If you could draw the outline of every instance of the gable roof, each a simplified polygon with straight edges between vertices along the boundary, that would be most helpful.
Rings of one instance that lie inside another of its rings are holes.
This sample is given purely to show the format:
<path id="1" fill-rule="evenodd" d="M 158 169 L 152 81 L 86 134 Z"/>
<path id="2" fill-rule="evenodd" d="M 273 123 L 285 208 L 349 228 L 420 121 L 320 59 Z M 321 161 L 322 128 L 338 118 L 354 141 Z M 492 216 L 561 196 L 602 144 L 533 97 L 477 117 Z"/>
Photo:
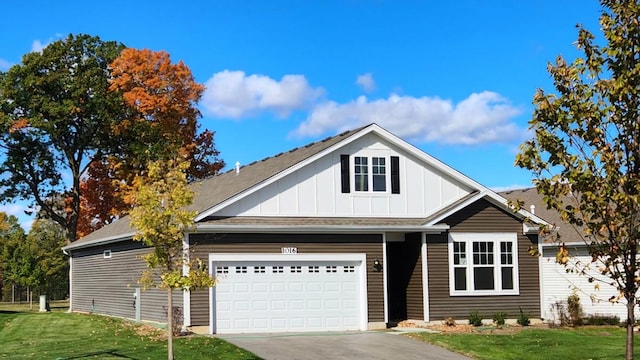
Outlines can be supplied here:
<path id="1" fill-rule="evenodd" d="M 512 190 L 500 192 L 499 195 L 513 201 L 523 201 L 525 209 L 529 209 L 533 204 L 534 210 L 529 213 L 534 213 L 541 218 L 554 227 L 563 242 L 575 244 L 584 243 L 580 235 L 583 230 L 562 220 L 558 212 L 552 209 L 547 208 L 542 195 L 534 188 L 526 188 L 524 189 Z"/>
<path id="2" fill-rule="evenodd" d="M 238 174 L 235 168 L 223 173 L 201 180 L 190 185 L 191 189 L 195 192 L 194 201 L 190 208 L 202 214 L 213 207 L 233 197 L 238 195 L 255 186 L 266 181 L 275 175 L 326 149 L 331 147 L 367 127 L 368 126 L 346 131 L 335 136 L 284 152 L 240 167 Z M 62 249 L 71 249 L 82 243 L 95 244 L 131 237 L 135 231 L 130 227 L 129 217 L 126 216 L 95 231 L 67 246 Z M 200 220 L 206 216 L 199 216 L 196 221 Z"/>
<path id="3" fill-rule="evenodd" d="M 415 156 L 439 171 L 449 176 L 472 190 L 470 194 L 423 219 L 399 219 L 400 223 L 393 221 L 378 223 L 382 226 L 373 226 L 363 219 L 349 218 L 354 228 L 368 227 L 375 229 L 391 228 L 395 225 L 401 228 L 426 229 L 430 227 L 443 228 L 438 223 L 441 219 L 471 203 L 485 197 L 497 205 L 507 207 L 507 200 L 480 184 L 387 131 L 375 124 L 369 125 L 343 132 L 337 135 L 260 160 L 239 168 L 228 171 L 191 184 L 191 189 L 195 192 L 194 201 L 190 208 L 198 213 L 195 219 L 199 227 L 224 223 L 212 218 L 219 209 L 251 194 L 325 155 L 333 150 L 370 133 L 374 132 L 392 144 Z M 129 217 L 126 216 L 90 234 L 63 248 L 65 250 L 122 240 L 133 236 L 134 231 L 130 226 Z M 541 219 L 523 210 L 517 213 L 522 218 L 533 218 L 534 222 L 545 223 Z M 342 220 L 327 220 L 322 224 L 339 228 L 347 225 L 340 225 Z M 304 226 L 294 220 L 289 226 L 296 226 L 301 230 Z M 276 221 L 274 228 L 282 228 L 282 221 Z M 234 222 L 226 219 L 228 225 Z"/>

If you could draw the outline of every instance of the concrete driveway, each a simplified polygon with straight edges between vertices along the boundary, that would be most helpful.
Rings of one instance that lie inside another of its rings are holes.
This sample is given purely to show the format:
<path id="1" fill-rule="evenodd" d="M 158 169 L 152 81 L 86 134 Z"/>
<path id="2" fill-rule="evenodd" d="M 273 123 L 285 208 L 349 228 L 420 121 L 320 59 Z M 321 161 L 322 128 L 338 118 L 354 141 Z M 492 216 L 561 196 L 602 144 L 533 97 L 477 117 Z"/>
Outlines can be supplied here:
<path id="1" fill-rule="evenodd" d="M 397 359 L 408 360 L 469 360 L 470 358 L 451 352 L 442 348 L 405 337 L 396 332 L 347 332 L 345 333 L 321 333 L 269 334 L 259 335 L 253 334 L 231 335 L 218 335 L 216 336 L 247 350 L 266 360 L 348 360 L 356 359 L 379 360 Z"/>

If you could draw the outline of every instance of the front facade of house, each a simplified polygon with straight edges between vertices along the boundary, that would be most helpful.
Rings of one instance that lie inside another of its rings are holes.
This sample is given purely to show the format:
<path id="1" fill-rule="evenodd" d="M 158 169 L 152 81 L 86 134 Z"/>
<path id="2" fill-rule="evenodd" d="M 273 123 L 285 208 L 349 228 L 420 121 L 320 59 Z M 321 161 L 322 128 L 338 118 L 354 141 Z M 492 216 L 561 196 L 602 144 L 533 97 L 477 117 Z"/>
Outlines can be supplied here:
<path id="1" fill-rule="evenodd" d="M 479 311 L 489 318 L 496 312 L 504 312 L 514 319 L 521 308 L 532 317 L 541 317 L 540 262 L 528 254 L 529 247 L 539 247 L 536 226 L 527 225 L 525 219 L 542 224 L 542 220 L 524 211 L 515 213 L 508 207 L 505 199 L 374 124 L 354 130 L 239 168 L 192 185 L 196 195 L 193 208 L 198 211 L 196 231 L 185 235 L 185 245 L 192 256 L 207 261 L 210 272 L 216 277 L 217 285 L 209 290 L 185 292 L 175 301 L 186 326 L 208 326 L 211 333 L 361 330 L 384 327 L 399 320 L 436 321 L 451 317 L 464 320 L 471 311 Z M 133 231 L 124 218 L 64 248 L 71 256 L 71 308 L 75 311 L 90 311 L 124 317 L 163 321 L 165 310 L 163 293 L 143 291 L 137 295 L 138 309 L 132 298 L 142 264 L 137 256 L 146 250 L 131 241 Z"/>

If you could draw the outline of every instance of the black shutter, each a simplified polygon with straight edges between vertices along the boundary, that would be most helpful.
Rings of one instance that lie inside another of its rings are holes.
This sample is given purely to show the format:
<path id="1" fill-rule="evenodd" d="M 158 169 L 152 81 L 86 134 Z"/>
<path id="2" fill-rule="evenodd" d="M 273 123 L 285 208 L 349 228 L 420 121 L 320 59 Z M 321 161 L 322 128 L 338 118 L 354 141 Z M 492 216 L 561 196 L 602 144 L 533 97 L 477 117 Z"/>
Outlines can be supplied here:
<path id="1" fill-rule="evenodd" d="M 341 167 L 341 183 L 342 193 L 350 193 L 350 174 L 349 155 L 340 155 Z"/>
<path id="2" fill-rule="evenodd" d="M 392 194 L 399 194 L 400 192 L 400 186 L 399 163 L 399 157 L 397 156 L 391 156 L 390 161 L 391 159 L 391 190 Z"/>

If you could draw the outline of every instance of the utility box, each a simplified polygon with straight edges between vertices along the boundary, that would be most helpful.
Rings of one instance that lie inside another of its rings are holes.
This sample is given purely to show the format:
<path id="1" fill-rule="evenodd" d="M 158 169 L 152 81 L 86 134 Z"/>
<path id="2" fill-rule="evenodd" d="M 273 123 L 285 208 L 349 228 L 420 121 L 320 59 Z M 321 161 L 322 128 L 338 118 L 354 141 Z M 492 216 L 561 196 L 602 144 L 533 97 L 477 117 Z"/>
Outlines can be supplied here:
<path id="1" fill-rule="evenodd" d="M 47 302 L 46 295 L 40 295 L 39 300 L 39 311 L 42 312 L 47 312 L 49 311 L 49 307 L 47 306 Z"/>

